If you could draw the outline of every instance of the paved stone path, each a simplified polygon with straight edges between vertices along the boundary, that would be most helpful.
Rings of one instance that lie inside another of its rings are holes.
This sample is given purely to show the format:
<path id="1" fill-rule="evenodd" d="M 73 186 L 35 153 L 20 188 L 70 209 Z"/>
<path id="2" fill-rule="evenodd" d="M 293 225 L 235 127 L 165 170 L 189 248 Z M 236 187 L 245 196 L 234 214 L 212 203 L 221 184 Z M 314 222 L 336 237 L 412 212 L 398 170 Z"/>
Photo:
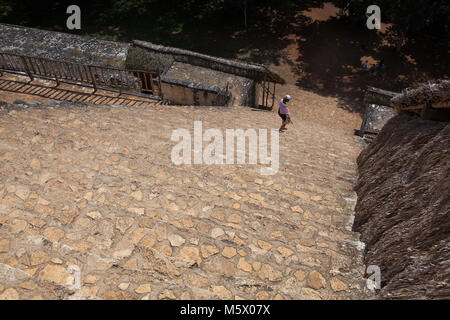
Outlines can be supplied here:
<path id="1" fill-rule="evenodd" d="M 352 189 L 356 176 L 355 160 L 361 149 L 355 136 L 299 120 L 287 133 L 280 136 L 280 170 L 275 176 L 260 176 L 258 165 L 176 166 L 170 160 L 172 130 L 179 128 L 193 129 L 193 120 L 203 120 L 203 128 L 277 128 L 280 120 L 276 114 L 241 108 L 207 110 L 154 105 L 146 107 L 98 106 L 14 107 L 0 108 L 0 299 L 305 299 L 363 299 L 372 297 L 365 287 L 362 247 L 357 235 L 351 232 L 355 196 Z M 77 274 L 82 277 L 78 287 Z"/>

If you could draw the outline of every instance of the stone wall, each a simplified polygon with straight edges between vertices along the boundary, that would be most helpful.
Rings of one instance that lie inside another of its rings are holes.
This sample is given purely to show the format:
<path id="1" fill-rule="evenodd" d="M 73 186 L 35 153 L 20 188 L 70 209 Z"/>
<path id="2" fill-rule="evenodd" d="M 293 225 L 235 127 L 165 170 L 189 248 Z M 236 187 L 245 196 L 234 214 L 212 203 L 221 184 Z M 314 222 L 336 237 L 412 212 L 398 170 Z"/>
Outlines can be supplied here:
<path id="1" fill-rule="evenodd" d="M 19 54 L 42 57 L 59 60 L 63 60 L 87 64 L 116 67 L 123 67 L 130 44 L 118 42 L 101 40 L 94 38 L 86 37 L 70 34 L 37 29 L 5 24 L 0 24 L 0 51 Z"/>
<path id="2" fill-rule="evenodd" d="M 149 51 L 167 55 L 172 57 L 176 61 L 190 64 L 207 68 L 256 80 L 261 80 L 266 77 L 268 77 L 273 81 L 282 84 L 286 84 L 285 80 L 272 70 L 261 64 L 251 63 L 237 60 L 233 60 L 216 57 L 211 56 L 187 50 L 159 45 L 144 41 L 136 40 L 132 40 L 133 45 L 145 49 Z"/>
<path id="3" fill-rule="evenodd" d="M 205 85 L 177 79 L 171 79 L 163 76 L 162 81 L 162 90 L 164 94 L 164 98 L 169 104 L 174 105 L 201 106 L 228 106 L 230 103 L 232 98 L 230 92 L 225 92 L 218 87 Z"/>
<path id="4" fill-rule="evenodd" d="M 125 68 L 129 67 L 140 70 L 145 69 L 149 71 L 167 71 L 174 61 L 158 53 L 150 54 L 145 61 L 141 61 L 139 55 L 134 55 L 132 60 L 127 56 L 131 44 L 118 42 L 102 40 L 70 34 L 37 29 L 5 24 L 0 24 L 0 51 L 26 55 L 43 57 L 52 59 L 69 61 L 86 64 Z M 225 90 L 214 85 L 210 82 L 204 83 L 200 77 L 197 82 L 196 80 L 173 77 L 163 76 L 162 85 L 164 97 L 172 104 L 180 105 L 209 106 L 228 106 L 232 101 L 232 95 Z M 163 70 L 148 70 L 148 68 L 159 68 Z M 147 53 L 148 51 L 141 49 Z"/>
<path id="5" fill-rule="evenodd" d="M 175 79 L 183 80 L 194 83 L 205 85 L 209 87 L 218 87 L 222 90 L 228 90 L 232 95 L 238 105 L 252 105 L 252 88 L 254 84 L 253 80 L 244 77 L 240 77 L 233 74 L 226 73 L 211 69 L 178 62 L 175 61 L 164 74 L 164 77 Z"/>
<path id="6" fill-rule="evenodd" d="M 217 80 L 228 78 L 233 85 L 230 91 L 238 104 L 256 107 L 258 106 L 258 88 L 257 83 L 264 79 L 272 81 L 281 84 L 286 84 L 285 80 L 272 70 L 261 64 L 249 63 L 243 61 L 226 59 L 207 55 L 182 49 L 158 45 L 148 42 L 137 40 L 132 40 L 133 47 L 135 47 L 147 50 L 149 55 L 165 55 L 167 59 L 173 60 L 175 65 L 186 65 L 197 68 L 210 70 L 208 73 L 215 70 L 219 76 Z M 200 83 L 204 83 L 207 77 L 203 77 Z"/>
<path id="7" fill-rule="evenodd" d="M 389 120 L 377 137 L 358 157 L 359 179 L 355 189 L 358 195 L 353 230 L 361 233 L 361 241 L 366 242 L 365 265 L 378 265 L 381 269 L 381 284 L 380 297 L 390 299 L 448 299 L 450 295 L 450 175 L 450 124 L 446 122 L 439 122 L 424 120 L 409 114 L 402 113 Z"/>
<path id="8" fill-rule="evenodd" d="M 375 88 L 369 86 L 366 91 L 364 99 L 364 102 L 366 106 L 362 122 L 360 129 L 357 134 L 363 137 L 366 133 L 370 133 L 375 134 L 379 132 L 387 122 L 390 119 L 396 115 L 397 111 L 393 108 L 391 104 L 391 99 L 398 93 Z"/>
<path id="9" fill-rule="evenodd" d="M 389 120 L 396 115 L 397 115 L 397 111 L 391 107 L 387 106 L 372 104 L 367 105 L 364 113 L 363 120 L 361 125 L 360 134 L 361 136 L 368 132 L 371 133 L 378 133 Z"/>

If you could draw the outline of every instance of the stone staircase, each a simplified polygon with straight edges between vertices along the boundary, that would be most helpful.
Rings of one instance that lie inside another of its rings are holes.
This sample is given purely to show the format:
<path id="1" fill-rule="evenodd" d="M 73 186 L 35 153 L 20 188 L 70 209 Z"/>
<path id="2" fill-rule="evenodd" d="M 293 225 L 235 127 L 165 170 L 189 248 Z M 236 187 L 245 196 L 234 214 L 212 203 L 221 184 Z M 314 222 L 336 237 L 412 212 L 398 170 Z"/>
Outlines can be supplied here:
<path id="1" fill-rule="evenodd" d="M 287 132 L 280 135 L 280 171 L 272 176 L 259 175 L 259 165 L 174 165 L 169 155 L 175 143 L 170 140 L 172 131 L 178 128 L 192 130 L 194 121 L 203 120 L 203 130 L 210 128 L 277 128 L 280 120 L 275 113 L 252 111 L 248 108 L 216 109 L 191 109 L 155 104 L 147 107 L 97 106 L 67 106 L 31 107 L 9 106 L 0 110 L 0 260 L 0 299 L 368 299 L 374 296 L 365 286 L 365 267 L 362 261 L 363 245 L 351 230 L 355 197 L 352 189 L 356 174 L 355 160 L 360 151 L 359 139 L 350 133 L 335 131 L 307 122 L 296 122 Z"/>

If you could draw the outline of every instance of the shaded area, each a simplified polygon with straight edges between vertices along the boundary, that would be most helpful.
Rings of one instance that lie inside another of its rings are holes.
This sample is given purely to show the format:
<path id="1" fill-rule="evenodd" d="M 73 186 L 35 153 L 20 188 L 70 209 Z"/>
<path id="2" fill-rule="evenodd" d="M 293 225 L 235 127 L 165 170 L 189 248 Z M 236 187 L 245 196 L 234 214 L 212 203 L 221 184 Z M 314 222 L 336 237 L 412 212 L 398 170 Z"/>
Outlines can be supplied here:
<path id="1" fill-rule="evenodd" d="M 119 2 L 109 1 L 102 4 L 91 3 L 89 10 L 84 10 L 82 31 L 69 32 L 115 40 L 126 41 L 138 39 L 227 58 L 235 58 L 267 64 L 272 67 L 291 83 L 322 95 L 339 98 L 341 107 L 352 112 L 362 113 L 362 99 L 366 86 L 373 86 L 392 91 L 397 91 L 420 82 L 438 78 L 448 78 L 449 63 L 448 54 L 448 37 L 416 34 L 413 38 L 408 38 L 400 53 L 396 52 L 399 36 L 390 25 L 383 24 L 379 32 L 367 30 L 365 24 L 340 15 L 340 10 L 330 2 L 318 1 L 282 1 L 278 4 L 272 1 L 248 2 L 245 27 L 243 7 L 237 2 L 228 1 L 219 3 L 189 1 L 182 4 L 171 1 L 130 2 L 127 7 L 117 7 Z M 54 13 L 52 8 L 47 14 L 20 20 L 17 12 L 8 16 L 11 21 L 68 32 L 64 25 L 67 15 Z M 378 64 L 383 58 L 387 71 L 371 76 L 361 68 L 361 62 L 368 60 L 369 66 Z M 367 43 L 367 50 L 361 50 L 361 43 Z M 51 13 L 55 16 L 47 21 L 45 17 Z M 60 9 L 66 4 L 62 1 Z"/>

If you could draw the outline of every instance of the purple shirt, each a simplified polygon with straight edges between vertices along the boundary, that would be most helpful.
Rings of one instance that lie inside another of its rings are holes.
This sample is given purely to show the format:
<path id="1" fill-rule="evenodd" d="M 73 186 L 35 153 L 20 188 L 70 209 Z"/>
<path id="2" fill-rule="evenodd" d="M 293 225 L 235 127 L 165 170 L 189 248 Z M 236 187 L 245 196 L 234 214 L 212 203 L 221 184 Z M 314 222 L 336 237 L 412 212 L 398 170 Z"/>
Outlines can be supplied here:
<path id="1" fill-rule="evenodd" d="M 279 109 L 280 114 L 290 114 L 289 110 L 287 106 L 283 101 L 283 100 L 284 99 L 280 100 Z"/>

